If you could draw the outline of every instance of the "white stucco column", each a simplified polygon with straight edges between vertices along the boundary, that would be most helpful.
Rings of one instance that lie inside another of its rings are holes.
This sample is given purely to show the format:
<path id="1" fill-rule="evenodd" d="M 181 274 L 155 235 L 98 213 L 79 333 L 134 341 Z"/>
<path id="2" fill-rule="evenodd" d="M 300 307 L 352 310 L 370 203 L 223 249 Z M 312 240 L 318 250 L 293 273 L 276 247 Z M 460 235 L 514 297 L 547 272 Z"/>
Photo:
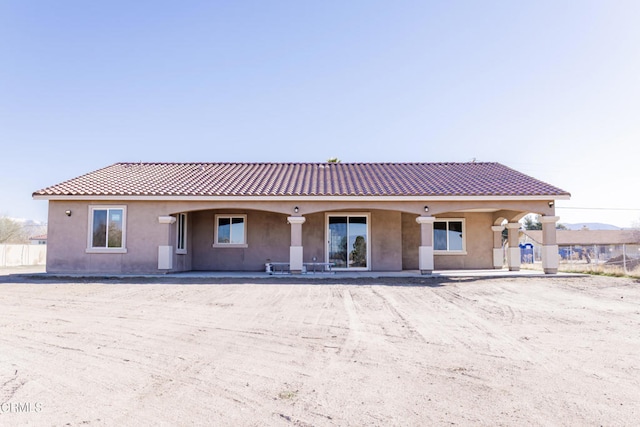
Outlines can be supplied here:
<path id="1" fill-rule="evenodd" d="M 492 226 L 491 229 L 493 232 L 493 265 L 494 269 L 503 269 L 504 260 L 502 244 L 502 233 L 505 227 L 502 224 L 497 226 Z"/>
<path id="2" fill-rule="evenodd" d="M 545 274 L 556 274 L 558 270 L 559 258 L 558 247 L 556 237 L 556 223 L 560 218 L 557 216 L 541 216 L 540 221 L 542 225 L 542 264 Z"/>
<path id="3" fill-rule="evenodd" d="M 422 274 L 432 274 L 434 267 L 433 229 L 433 224 L 436 218 L 429 216 L 421 216 L 416 218 L 416 222 L 420 224 L 421 234 L 421 244 L 419 248 L 419 269 Z"/>
<path id="4" fill-rule="evenodd" d="M 508 242 L 507 263 L 510 271 L 520 271 L 520 265 L 521 253 L 519 245 L 519 235 L 520 223 L 516 222 L 514 223 L 508 223 L 506 227 L 508 231 Z"/>
<path id="5" fill-rule="evenodd" d="M 291 239 L 289 267 L 291 273 L 301 274 L 303 268 L 303 257 L 302 234 L 302 225 L 306 220 L 306 218 L 301 216 L 292 216 L 287 218 L 288 223 L 291 225 Z"/>
<path id="6" fill-rule="evenodd" d="M 158 245 L 158 270 L 169 270 L 173 268 L 173 253 L 174 253 L 172 245 Z M 167 243 L 171 242 L 170 241 L 171 230 L 170 229 L 171 225 L 176 222 L 176 218 L 172 216 L 159 216 L 158 219 L 159 224 L 167 224 Z"/>

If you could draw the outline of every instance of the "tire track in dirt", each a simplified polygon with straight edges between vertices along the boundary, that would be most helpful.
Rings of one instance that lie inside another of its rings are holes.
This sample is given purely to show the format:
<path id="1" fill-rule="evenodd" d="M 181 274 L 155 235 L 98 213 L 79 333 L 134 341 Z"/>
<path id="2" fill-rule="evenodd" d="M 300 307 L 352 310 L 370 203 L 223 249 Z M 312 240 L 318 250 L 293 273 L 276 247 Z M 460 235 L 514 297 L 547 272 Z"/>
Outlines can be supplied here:
<path id="1" fill-rule="evenodd" d="M 18 370 L 16 369 L 14 373 L 6 381 L 0 385 L 0 403 L 7 402 L 11 400 L 16 393 L 25 383 L 24 381 L 20 381 L 18 377 Z"/>
<path id="2" fill-rule="evenodd" d="M 428 342 L 427 338 L 417 329 L 415 324 L 407 318 L 397 301 L 380 287 L 372 287 L 372 293 L 382 300 L 382 302 L 387 311 L 397 320 L 400 325 L 400 328 L 405 332 L 404 334 L 420 342 L 426 343 Z M 384 335 L 389 336 L 389 334 L 386 330 Z"/>
<path id="3" fill-rule="evenodd" d="M 340 356 L 344 358 L 353 358 L 356 354 L 358 345 L 362 339 L 363 329 L 363 325 L 357 313 L 352 294 L 349 289 L 345 289 L 342 293 L 344 306 L 346 312 L 348 316 L 348 331 L 346 339 L 339 353 Z"/>
<path id="4" fill-rule="evenodd" d="M 455 314 L 451 313 L 461 328 L 475 330 L 475 333 L 469 334 L 474 338 L 473 342 L 457 339 L 455 340 L 468 350 L 478 350 L 477 345 L 482 346 L 488 355 L 499 356 L 504 353 L 511 353 L 515 348 L 523 359 L 530 362 L 537 359 L 530 346 L 524 345 L 520 340 L 505 332 L 502 326 L 487 318 L 480 312 L 495 314 L 493 310 L 487 311 L 486 305 L 475 299 L 463 296 L 456 289 L 442 289 L 433 294 L 447 303 L 447 312 L 455 308 Z M 511 309 L 499 308 L 500 318 Z M 509 322 L 516 318 L 515 311 L 513 317 L 509 314 Z"/>
<path id="5" fill-rule="evenodd" d="M 494 389 L 503 389 L 515 394 L 527 394 L 527 388 L 532 394 L 535 387 L 530 386 L 523 389 L 514 390 L 508 384 L 517 382 L 522 373 L 530 371 L 536 372 L 540 379 L 554 389 L 561 390 L 568 396 L 573 394 L 569 385 L 578 378 L 584 378 L 588 381 L 589 372 L 581 366 L 576 365 L 570 352 L 561 351 L 562 343 L 557 341 L 561 337 L 553 336 L 536 338 L 540 333 L 522 333 L 528 328 L 518 304 L 528 299 L 525 304 L 531 304 L 530 296 L 504 292 L 499 289 L 492 294 L 466 289 L 463 296 L 460 288 L 441 289 L 436 295 L 448 304 L 447 308 L 457 320 L 459 327 L 466 331 L 467 340 L 455 339 L 468 352 L 482 358 L 495 367 L 494 377 L 489 376 L 486 369 L 477 375 L 474 363 L 453 368 L 452 373 L 465 376 L 477 386 L 488 386 Z M 531 404 L 552 408 L 557 406 L 556 397 L 540 394 L 531 396 Z M 554 351 L 549 352 L 549 342 L 555 342 Z M 548 416 L 560 416 L 560 412 L 546 415 Z M 540 319 L 528 318 L 536 324 Z M 577 394 L 572 399 L 580 399 Z M 544 310 L 539 314 L 544 316 Z"/>

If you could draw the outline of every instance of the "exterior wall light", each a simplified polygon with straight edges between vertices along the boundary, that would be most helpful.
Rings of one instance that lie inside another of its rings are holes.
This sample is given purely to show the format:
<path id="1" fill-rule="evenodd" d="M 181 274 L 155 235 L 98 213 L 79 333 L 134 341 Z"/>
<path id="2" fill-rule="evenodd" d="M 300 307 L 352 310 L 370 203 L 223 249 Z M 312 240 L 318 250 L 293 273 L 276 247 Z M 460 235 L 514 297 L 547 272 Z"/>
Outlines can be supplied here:
<path id="1" fill-rule="evenodd" d="M 554 201 L 549 201 L 548 204 L 548 205 L 551 209 L 554 205 Z"/>
<path id="2" fill-rule="evenodd" d="M 295 206 L 294 208 L 294 212 L 297 213 L 299 212 L 299 210 L 298 206 Z"/>
<path id="3" fill-rule="evenodd" d="M 70 210 L 66 210 L 65 212 L 66 216 L 70 217 L 72 215 L 72 211 Z"/>
<path id="4" fill-rule="evenodd" d="M 424 211 L 427 212 L 429 211 L 429 207 L 428 206 L 424 206 Z"/>

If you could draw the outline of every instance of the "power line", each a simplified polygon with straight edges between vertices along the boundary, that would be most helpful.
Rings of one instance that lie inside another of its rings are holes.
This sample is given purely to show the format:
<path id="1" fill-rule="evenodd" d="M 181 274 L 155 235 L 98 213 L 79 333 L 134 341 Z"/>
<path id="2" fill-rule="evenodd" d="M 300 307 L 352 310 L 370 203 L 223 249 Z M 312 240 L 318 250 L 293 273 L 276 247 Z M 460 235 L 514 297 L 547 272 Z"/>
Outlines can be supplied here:
<path id="1" fill-rule="evenodd" d="M 591 207 L 566 207 L 556 206 L 556 209 L 562 209 L 583 210 L 606 210 L 627 211 L 640 211 L 640 209 L 634 208 L 615 208 L 595 207 L 597 208 Z"/>

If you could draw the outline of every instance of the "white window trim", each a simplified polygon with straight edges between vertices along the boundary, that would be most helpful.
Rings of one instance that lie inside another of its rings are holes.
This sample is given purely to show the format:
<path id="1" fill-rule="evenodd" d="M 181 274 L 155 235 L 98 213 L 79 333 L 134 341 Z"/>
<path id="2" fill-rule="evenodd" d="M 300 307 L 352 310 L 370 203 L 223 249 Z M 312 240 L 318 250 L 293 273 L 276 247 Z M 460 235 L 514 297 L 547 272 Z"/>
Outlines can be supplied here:
<path id="1" fill-rule="evenodd" d="M 188 244 L 187 239 L 188 239 L 187 235 L 188 229 L 188 217 L 187 213 L 178 213 L 176 216 L 176 254 L 187 254 L 187 250 Z M 184 218 L 184 226 L 182 230 L 182 234 L 184 243 L 184 247 L 180 249 L 180 236 L 181 218 Z"/>
<path id="2" fill-rule="evenodd" d="M 437 222 L 462 222 L 462 250 L 434 250 L 434 255 L 450 255 L 454 256 L 459 255 L 467 255 L 466 246 L 466 238 L 467 236 L 465 220 L 464 218 L 436 218 L 434 222 L 434 227 Z M 435 247 L 435 226 L 433 232 L 434 234 L 433 239 L 434 249 Z M 448 243 L 447 241 L 447 246 L 449 246 Z"/>
<path id="3" fill-rule="evenodd" d="M 127 229 L 127 205 L 89 205 L 88 214 L 87 246 L 85 253 L 127 253 L 126 245 Z M 95 210 L 109 210 L 111 209 L 121 209 L 123 213 L 122 228 L 122 247 L 118 248 L 98 247 L 92 247 L 93 227 L 93 214 Z"/>
<path id="4" fill-rule="evenodd" d="M 214 239 L 213 248 L 244 248 L 248 247 L 247 241 L 248 229 L 247 214 L 216 214 L 214 220 Z M 244 243 L 218 243 L 218 238 L 219 218 L 243 218 L 244 224 Z"/>
<path id="5" fill-rule="evenodd" d="M 358 217 L 366 217 L 367 225 L 367 267 L 360 267 L 342 268 L 332 267 L 332 270 L 339 271 L 371 271 L 371 249 L 372 245 L 371 226 L 371 216 L 370 212 L 327 212 L 325 215 L 325 260 L 329 260 L 329 217 L 352 217 L 350 216 Z"/>

